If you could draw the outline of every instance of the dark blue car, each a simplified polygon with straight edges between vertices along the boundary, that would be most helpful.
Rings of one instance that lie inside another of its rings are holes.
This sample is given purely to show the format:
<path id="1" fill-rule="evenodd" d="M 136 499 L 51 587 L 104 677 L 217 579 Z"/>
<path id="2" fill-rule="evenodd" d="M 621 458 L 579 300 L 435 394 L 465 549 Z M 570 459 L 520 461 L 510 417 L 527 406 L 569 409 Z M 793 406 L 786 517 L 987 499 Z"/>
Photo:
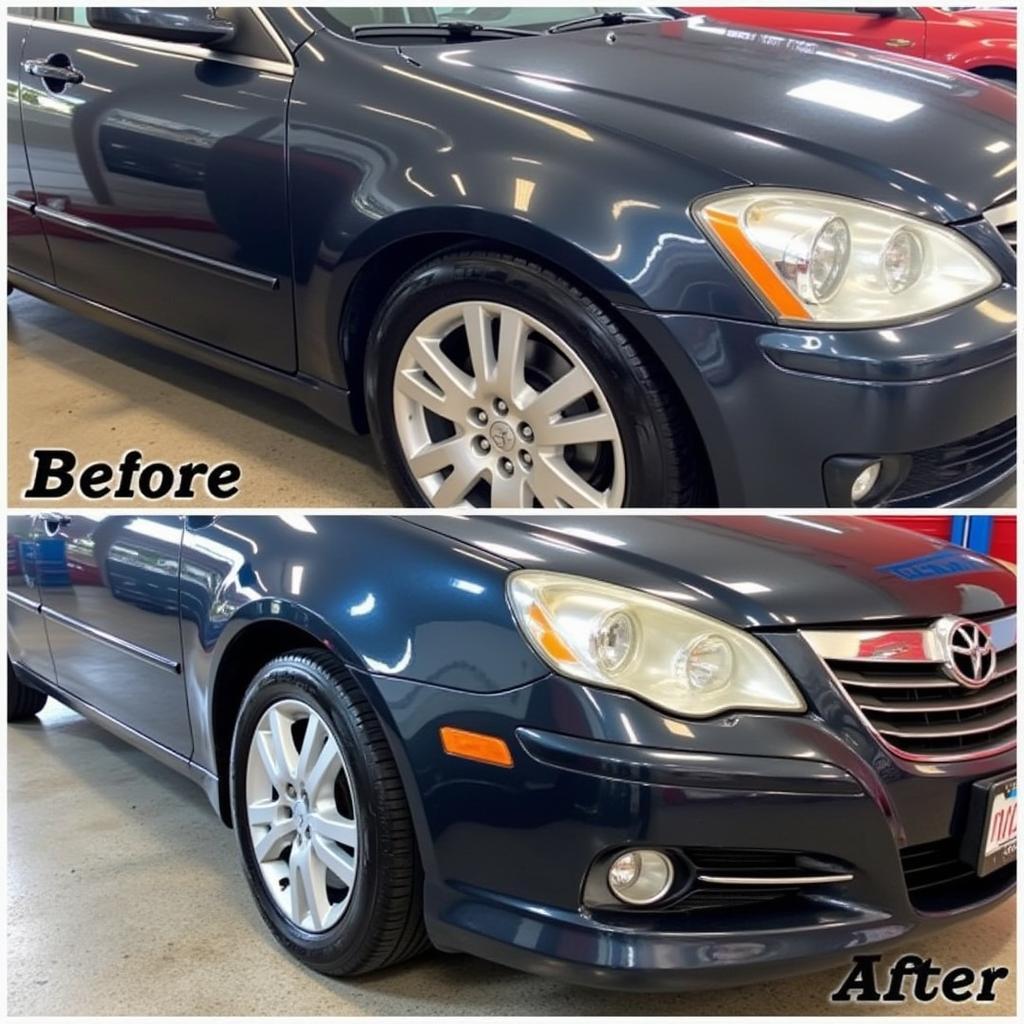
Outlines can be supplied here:
<path id="1" fill-rule="evenodd" d="M 8 718 L 30 718 L 50 694 L 195 780 L 237 836 L 247 877 L 261 913 L 278 940 L 302 962 L 323 973 L 352 976 L 399 962 L 432 945 L 583 984 L 648 988 L 709 987 L 806 971 L 889 945 L 911 950 L 916 934 L 991 908 L 1014 890 L 1016 847 L 1016 577 L 986 557 L 859 518 L 485 517 L 10 516 L 8 579 Z M 65 552 L 65 573 L 43 572 L 33 549 Z"/>
<path id="2" fill-rule="evenodd" d="M 596 8 L 105 8 L 14 8 L 8 31 L 8 281 L 18 288 L 299 399 L 346 429 L 372 432 L 400 499 L 409 506 L 571 507 L 980 505 L 1007 486 L 1015 461 L 1016 218 L 1015 97 L 1009 90 L 941 65 L 634 7 L 615 14 Z"/>

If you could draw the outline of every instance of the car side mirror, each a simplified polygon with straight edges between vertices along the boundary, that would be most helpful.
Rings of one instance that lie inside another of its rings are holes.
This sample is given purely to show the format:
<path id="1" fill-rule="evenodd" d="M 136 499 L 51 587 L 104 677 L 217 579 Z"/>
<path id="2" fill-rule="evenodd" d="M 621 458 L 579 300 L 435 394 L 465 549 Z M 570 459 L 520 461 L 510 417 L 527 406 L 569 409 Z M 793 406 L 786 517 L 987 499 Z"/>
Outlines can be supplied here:
<path id="1" fill-rule="evenodd" d="M 876 16 L 880 18 L 895 18 L 900 16 L 902 10 L 898 7 L 855 7 L 853 12 L 868 16 Z"/>
<path id="2" fill-rule="evenodd" d="M 228 43 L 235 37 L 235 26 L 230 20 L 217 16 L 215 8 L 189 7 L 173 8 L 149 7 L 145 8 L 90 7 L 85 10 L 90 27 L 126 35 L 138 36 L 170 42 L 198 44 L 211 47 Z"/>

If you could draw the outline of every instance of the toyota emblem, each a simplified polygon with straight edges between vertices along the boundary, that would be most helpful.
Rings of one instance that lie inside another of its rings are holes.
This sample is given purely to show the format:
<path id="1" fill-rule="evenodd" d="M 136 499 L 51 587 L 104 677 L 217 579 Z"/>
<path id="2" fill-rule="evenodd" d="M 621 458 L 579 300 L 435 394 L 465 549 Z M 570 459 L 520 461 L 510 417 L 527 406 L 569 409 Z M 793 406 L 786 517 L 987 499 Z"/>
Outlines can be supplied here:
<path id="1" fill-rule="evenodd" d="M 968 688 L 979 688 L 987 684 L 995 673 L 997 656 L 989 635 L 982 626 L 968 620 L 949 617 L 937 624 L 943 655 L 943 669 L 950 678 Z"/>

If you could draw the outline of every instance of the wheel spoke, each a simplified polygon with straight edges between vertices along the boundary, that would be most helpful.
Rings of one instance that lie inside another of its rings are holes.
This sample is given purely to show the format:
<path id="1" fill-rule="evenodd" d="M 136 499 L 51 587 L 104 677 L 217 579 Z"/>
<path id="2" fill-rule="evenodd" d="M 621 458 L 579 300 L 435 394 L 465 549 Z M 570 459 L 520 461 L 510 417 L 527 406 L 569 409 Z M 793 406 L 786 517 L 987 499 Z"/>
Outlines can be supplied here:
<path id="1" fill-rule="evenodd" d="M 534 423 L 535 430 L 539 430 L 543 424 L 569 406 L 583 398 L 594 391 L 591 379 L 585 370 L 577 366 L 556 381 L 542 392 L 526 406 L 524 412 Z"/>
<path id="2" fill-rule="evenodd" d="M 537 441 L 540 446 L 564 448 L 568 446 L 602 442 L 614 440 L 617 434 L 613 418 L 610 413 L 599 411 L 569 418 L 565 418 L 535 426 Z"/>
<path id="3" fill-rule="evenodd" d="M 491 496 L 491 508 L 528 508 L 533 506 L 533 494 L 530 488 L 528 479 L 525 473 L 518 471 L 508 478 L 499 472 L 492 475 Z"/>
<path id="4" fill-rule="evenodd" d="M 396 388 L 409 399 L 443 419 L 453 420 L 459 414 L 449 403 L 446 397 L 431 383 L 427 380 L 423 371 L 417 367 L 399 371 L 396 380 Z"/>
<path id="5" fill-rule="evenodd" d="M 463 435 L 459 435 L 425 446 L 409 459 L 409 467 L 414 476 L 421 479 L 454 465 L 461 459 L 467 458 L 470 454 L 467 450 L 468 443 Z"/>
<path id="6" fill-rule="evenodd" d="M 357 827 L 354 820 L 345 818 L 335 809 L 331 809 L 324 811 L 318 811 L 310 814 L 308 820 L 313 832 L 327 839 L 354 849 L 357 844 Z"/>
<path id="7" fill-rule="evenodd" d="M 325 744 L 317 759 L 304 779 L 307 793 L 318 794 L 327 781 L 332 784 L 338 773 L 342 768 L 342 759 L 337 746 L 332 740 Z"/>
<path id="8" fill-rule="evenodd" d="M 490 316 L 480 303 L 471 303 L 464 308 L 463 319 L 473 372 L 478 388 L 481 382 L 490 381 L 495 377 L 496 363 L 493 345 L 491 339 Z"/>
<path id="9" fill-rule="evenodd" d="M 305 783 L 312 768 L 327 742 L 334 743 L 330 739 L 326 728 L 319 718 L 310 716 L 307 720 L 307 725 L 298 757 L 296 767 L 296 778 L 301 782 Z"/>
<path id="10" fill-rule="evenodd" d="M 298 755 L 291 732 L 291 721 L 281 711 L 274 709 L 271 713 L 269 719 L 273 755 L 275 762 L 278 766 L 279 778 L 283 780 L 290 778 L 294 778 Z"/>
<path id="11" fill-rule="evenodd" d="M 258 861 L 264 862 L 277 859 L 281 854 L 295 832 L 294 822 L 292 818 L 287 818 L 270 826 L 266 833 L 254 843 L 254 851 Z"/>
<path id="12" fill-rule="evenodd" d="M 255 734 L 254 744 L 268 778 L 273 785 L 280 790 L 283 786 L 285 780 L 281 769 L 275 759 L 272 736 L 267 732 L 260 730 Z"/>
<path id="13" fill-rule="evenodd" d="M 542 457 L 536 460 L 531 475 L 531 487 L 543 506 L 547 508 L 566 506 L 574 508 L 607 508 L 609 503 L 606 495 L 599 492 L 584 481 L 560 456 L 550 457 Z"/>
<path id="14" fill-rule="evenodd" d="M 326 872 L 322 861 L 316 856 L 311 843 L 304 843 L 298 854 L 297 872 L 303 891 L 303 900 L 310 917 L 313 930 L 321 929 L 330 907 L 326 889 Z"/>
<path id="15" fill-rule="evenodd" d="M 452 472 L 446 479 L 433 497 L 433 506 L 438 507 L 450 507 L 458 504 L 465 500 L 466 496 L 483 476 L 486 468 L 484 464 L 466 458 L 455 465 Z"/>
<path id="16" fill-rule="evenodd" d="M 411 343 L 411 355 L 416 364 L 425 371 L 444 395 L 446 402 L 467 405 L 474 399 L 474 390 L 473 381 L 446 356 L 441 349 L 441 339 L 427 338 L 416 336 Z"/>
<path id="17" fill-rule="evenodd" d="M 319 835 L 314 835 L 312 845 L 316 858 L 340 880 L 347 886 L 351 886 L 355 878 L 356 868 L 354 858 L 348 854 L 335 844 Z"/>
<path id="18" fill-rule="evenodd" d="M 284 804 L 279 800 L 258 800 L 249 803 L 247 812 L 249 824 L 253 826 L 261 825 L 266 826 L 272 825 L 278 819 L 278 813 Z"/>
<path id="19" fill-rule="evenodd" d="M 526 344 L 529 333 L 529 327 L 521 314 L 511 308 L 504 308 L 501 313 L 499 327 L 497 364 L 495 370 L 495 387 L 509 399 L 514 401 L 525 389 L 525 370 Z"/>

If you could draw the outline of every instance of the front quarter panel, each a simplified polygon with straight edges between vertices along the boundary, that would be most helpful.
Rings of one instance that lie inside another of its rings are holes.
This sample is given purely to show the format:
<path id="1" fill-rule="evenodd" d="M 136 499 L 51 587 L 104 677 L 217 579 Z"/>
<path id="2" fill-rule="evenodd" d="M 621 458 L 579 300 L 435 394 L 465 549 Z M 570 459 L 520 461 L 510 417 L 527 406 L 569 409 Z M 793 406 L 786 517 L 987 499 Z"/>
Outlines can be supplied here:
<path id="1" fill-rule="evenodd" d="M 531 652 L 515 626 L 505 598 L 505 579 L 512 566 L 500 557 L 479 552 L 468 545 L 395 518 L 288 514 L 280 516 L 222 516 L 191 524 L 185 535 L 182 560 L 182 626 L 187 680 L 194 721 L 210 724 L 214 683 L 222 659 L 233 641 L 261 623 L 285 622 L 304 630 L 352 667 L 379 676 L 412 679 L 451 689 L 487 693 L 510 689 L 545 675 L 547 670 Z M 212 766 L 209 735 L 197 735 L 197 759 Z"/>
<path id="2" fill-rule="evenodd" d="M 387 47 L 354 42 L 324 31 L 300 48 L 290 108 L 289 154 L 298 335 L 303 340 L 302 369 L 316 376 L 336 378 L 346 372 L 337 362 L 338 331 L 349 290 L 368 260 L 410 240 L 427 235 L 480 239 L 480 245 L 522 251 L 555 267 L 616 304 L 654 309 L 685 309 L 750 320 L 765 320 L 765 311 L 711 247 L 688 213 L 694 198 L 743 182 L 702 162 L 598 126 L 572 113 L 572 87 L 531 75 L 517 76 L 514 92 L 465 82 L 452 73 L 452 61 L 474 62 L 488 45 L 413 48 L 418 66 Z"/>

